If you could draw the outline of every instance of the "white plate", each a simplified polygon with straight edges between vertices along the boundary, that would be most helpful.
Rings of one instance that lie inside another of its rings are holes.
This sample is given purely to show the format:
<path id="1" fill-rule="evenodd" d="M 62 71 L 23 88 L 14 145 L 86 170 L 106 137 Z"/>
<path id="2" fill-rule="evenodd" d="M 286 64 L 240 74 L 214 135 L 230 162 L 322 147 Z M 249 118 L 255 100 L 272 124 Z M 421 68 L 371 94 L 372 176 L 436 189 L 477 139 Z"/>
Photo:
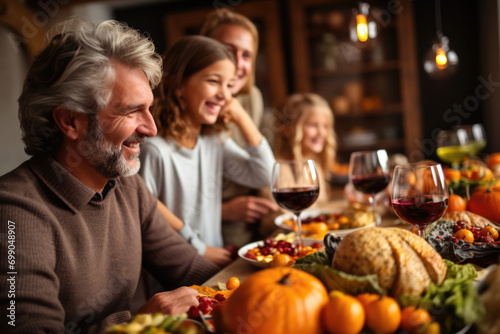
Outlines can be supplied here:
<path id="1" fill-rule="evenodd" d="M 316 217 L 322 214 L 326 214 L 341 213 L 343 209 L 336 208 L 338 209 L 314 209 L 304 210 L 301 214 L 301 220 L 311 217 Z M 290 219 L 295 220 L 295 215 L 291 213 L 287 213 L 276 217 L 274 221 L 275 225 L 281 228 L 290 231 L 294 231 L 290 225 L 284 223 L 285 220 Z M 368 227 L 375 226 L 375 221 L 374 223 L 361 227 L 349 229 L 342 229 L 329 231 L 328 233 L 333 233 L 339 237 L 343 237 L 349 234 L 354 231 Z"/>
<path id="2" fill-rule="evenodd" d="M 268 268 L 270 267 L 270 263 L 259 262 L 260 261 L 255 260 L 245 257 L 245 254 L 251 249 L 264 245 L 264 241 L 262 240 L 260 241 L 253 242 L 241 247 L 238 251 L 238 253 L 239 257 L 245 260 L 253 265 L 258 267 L 261 268 Z M 324 245 L 322 240 L 318 240 L 311 238 L 303 238 L 303 245 L 306 246 L 310 246 L 314 243 L 318 243 L 321 247 Z M 296 244 L 297 242 L 298 241 L 293 242 Z"/>

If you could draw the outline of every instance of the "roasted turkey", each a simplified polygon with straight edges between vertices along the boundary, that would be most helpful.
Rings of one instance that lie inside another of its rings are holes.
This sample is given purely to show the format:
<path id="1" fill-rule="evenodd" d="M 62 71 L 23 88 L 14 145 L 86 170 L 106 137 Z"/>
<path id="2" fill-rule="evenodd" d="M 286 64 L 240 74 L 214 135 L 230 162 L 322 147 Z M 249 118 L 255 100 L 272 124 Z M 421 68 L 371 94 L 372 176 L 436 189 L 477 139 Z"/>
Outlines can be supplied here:
<path id="1" fill-rule="evenodd" d="M 361 276 L 372 274 L 376 275 L 380 286 L 392 296 L 397 297 L 406 292 L 416 296 L 422 295 L 427 289 L 430 283 L 433 282 L 439 285 L 444 281 L 447 267 L 440 255 L 424 240 L 415 234 L 400 228 L 390 228 L 370 227 L 353 232 L 348 235 L 340 242 L 333 256 L 332 267 L 350 274 Z"/>

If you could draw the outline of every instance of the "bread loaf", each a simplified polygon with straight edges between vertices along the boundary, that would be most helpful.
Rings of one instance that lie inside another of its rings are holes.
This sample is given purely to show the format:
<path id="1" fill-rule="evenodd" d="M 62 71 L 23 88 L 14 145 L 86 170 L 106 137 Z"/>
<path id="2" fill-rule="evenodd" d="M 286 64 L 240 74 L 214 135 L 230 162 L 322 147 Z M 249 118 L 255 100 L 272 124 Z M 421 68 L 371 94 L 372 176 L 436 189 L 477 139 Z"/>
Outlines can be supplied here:
<path id="1" fill-rule="evenodd" d="M 332 262 L 332 267 L 347 273 L 362 276 L 371 274 L 376 275 L 380 286 L 393 296 L 397 297 L 405 293 L 420 296 L 426 291 L 430 283 L 433 282 L 439 285 L 444 281 L 447 267 L 440 255 L 423 239 L 409 231 L 398 228 L 390 228 L 370 227 L 350 233 L 340 243 L 335 252 Z"/>

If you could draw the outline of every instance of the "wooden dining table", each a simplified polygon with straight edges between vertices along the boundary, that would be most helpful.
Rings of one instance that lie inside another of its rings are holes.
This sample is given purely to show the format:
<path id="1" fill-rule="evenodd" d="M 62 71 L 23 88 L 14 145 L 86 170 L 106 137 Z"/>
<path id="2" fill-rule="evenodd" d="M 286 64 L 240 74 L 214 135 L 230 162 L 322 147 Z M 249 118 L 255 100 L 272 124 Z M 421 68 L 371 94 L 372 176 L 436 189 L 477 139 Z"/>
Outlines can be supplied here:
<path id="1" fill-rule="evenodd" d="M 203 285 L 215 289 L 219 289 L 218 283 L 226 283 L 229 278 L 236 277 L 242 282 L 254 273 L 262 269 L 252 264 L 251 262 L 239 257 L 232 262 L 206 281 Z M 385 209 L 381 216 L 381 220 L 380 227 L 397 227 L 411 229 L 412 226 L 398 219 L 396 215 L 388 208 L 383 208 Z M 331 210 L 336 209 L 341 210 L 348 207 L 349 204 L 347 200 L 343 199 L 338 199 L 330 202 L 325 206 L 319 209 Z M 283 229 L 277 228 L 270 237 L 274 237 L 279 233 L 288 233 L 291 232 Z"/>

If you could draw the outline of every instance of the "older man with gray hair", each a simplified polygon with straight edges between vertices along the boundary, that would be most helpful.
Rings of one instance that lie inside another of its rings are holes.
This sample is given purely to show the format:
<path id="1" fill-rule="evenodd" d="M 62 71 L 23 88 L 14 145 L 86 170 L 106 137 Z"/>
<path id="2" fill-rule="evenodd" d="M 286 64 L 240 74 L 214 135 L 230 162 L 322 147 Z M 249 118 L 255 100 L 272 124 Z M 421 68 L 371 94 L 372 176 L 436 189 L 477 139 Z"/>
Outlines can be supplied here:
<path id="1" fill-rule="evenodd" d="M 168 291 L 156 295 L 143 306 L 139 312 L 181 313 L 198 304 L 196 291 L 184 286 L 203 282 L 219 269 L 201 255 L 171 228 L 157 208 L 157 202 L 138 175 L 140 144 L 156 133 L 156 127 L 149 109 L 153 101 L 153 90 L 162 77 L 161 60 L 150 40 L 134 30 L 115 21 L 92 23 L 78 18 L 62 23 L 53 33 L 45 49 L 37 56 L 29 70 L 19 102 L 19 114 L 26 152 L 33 157 L 0 179 L 0 253 L 1 307 L 8 315 L 0 323 L 0 333 L 26 333 L 99 332 L 111 324 L 129 320 L 131 301 L 138 284 L 142 265 L 158 279 Z"/>

